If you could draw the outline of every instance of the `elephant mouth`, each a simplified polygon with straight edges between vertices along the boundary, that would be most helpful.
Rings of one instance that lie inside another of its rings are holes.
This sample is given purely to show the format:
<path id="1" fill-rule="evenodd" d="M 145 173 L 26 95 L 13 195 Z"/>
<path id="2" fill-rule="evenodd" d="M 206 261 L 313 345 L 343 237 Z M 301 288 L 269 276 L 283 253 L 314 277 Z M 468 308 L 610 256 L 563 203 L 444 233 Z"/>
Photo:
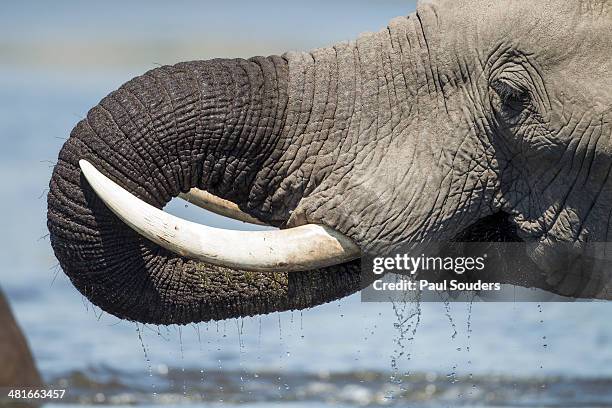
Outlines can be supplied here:
<path id="1" fill-rule="evenodd" d="M 519 236 L 517 227 L 511 220 L 511 215 L 505 211 L 500 211 L 481 218 L 458 233 L 452 240 L 456 242 L 523 242 L 523 239 Z"/>

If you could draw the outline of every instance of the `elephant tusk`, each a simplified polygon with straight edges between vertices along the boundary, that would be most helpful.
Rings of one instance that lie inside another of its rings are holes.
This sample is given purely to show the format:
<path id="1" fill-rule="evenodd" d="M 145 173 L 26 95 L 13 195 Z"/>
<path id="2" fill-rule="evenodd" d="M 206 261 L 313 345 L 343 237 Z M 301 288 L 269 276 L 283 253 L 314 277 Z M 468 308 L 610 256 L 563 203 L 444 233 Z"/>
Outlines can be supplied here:
<path id="1" fill-rule="evenodd" d="M 269 225 L 245 213 L 234 203 L 214 195 L 206 191 L 195 188 L 192 188 L 189 192 L 179 194 L 179 197 L 186 201 L 206 210 L 210 211 L 216 214 L 244 222 L 259 225 Z"/>
<path id="2" fill-rule="evenodd" d="M 163 211 L 139 199 L 105 176 L 86 160 L 80 160 L 79 164 L 83 174 L 100 199 L 124 222 L 136 232 L 172 252 L 185 257 L 220 266 L 259 272 L 288 272 L 303 271 L 325 267 L 357 259 L 360 255 L 360 250 L 350 238 L 326 226 L 309 224 L 283 230 L 263 231 L 235 231 L 211 227 L 184 220 Z"/>

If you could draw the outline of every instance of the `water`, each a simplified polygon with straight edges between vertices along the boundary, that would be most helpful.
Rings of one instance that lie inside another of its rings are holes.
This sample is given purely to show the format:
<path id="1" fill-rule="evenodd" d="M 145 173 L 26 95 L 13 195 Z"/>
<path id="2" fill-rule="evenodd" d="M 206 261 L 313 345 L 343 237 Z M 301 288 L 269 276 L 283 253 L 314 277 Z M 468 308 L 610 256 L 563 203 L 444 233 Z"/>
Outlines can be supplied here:
<path id="1" fill-rule="evenodd" d="M 64 403 L 72 404 L 157 405 L 182 405 L 193 401 L 205 406 L 232 405 L 278 407 L 420 406 L 427 407 L 458 405 L 519 406 L 612 406 L 612 326 L 609 321 L 612 306 L 604 303 L 557 304 L 409 303 L 361 303 L 358 295 L 309 310 L 182 327 L 160 327 L 123 322 L 98 310 L 78 293 L 57 266 L 45 234 L 46 186 L 60 146 L 74 124 L 104 95 L 129 78 L 153 66 L 128 66 L 107 70 L 50 70 L 32 66 L 0 66 L 0 171 L 3 193 L 0 205 L 3 232 L 0 236 L 0 281 L 27 336 L 44 377 L 52 386 L 70 389 Z M 228 226 L 227 221 L 178 202 L 170 205 L 173 213 L 215 226 Z M 399 13 L 391 10 L 381 21 Z"/>

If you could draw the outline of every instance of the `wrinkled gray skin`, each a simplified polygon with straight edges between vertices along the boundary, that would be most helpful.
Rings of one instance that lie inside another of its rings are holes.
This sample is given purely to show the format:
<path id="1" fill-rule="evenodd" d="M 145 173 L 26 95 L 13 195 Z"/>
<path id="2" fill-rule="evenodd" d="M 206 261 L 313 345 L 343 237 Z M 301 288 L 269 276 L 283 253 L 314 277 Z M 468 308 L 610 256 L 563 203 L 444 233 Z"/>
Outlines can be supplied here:
<path id="1" fill-rule="evenodd" d="M 571 259 L 560 253 L 556 243 L 608 242 L 612 209 L 612 124 L 612 5 L 601 1 L 447 1 L 421 2 L 416 13 L 392 20 L 387 28 L 332 47 L 247 61 L 225 60 L 186 63 L 157 69 L 131 81 L 102 101 L 74 131 L 60 154 L 49 192 L 49 225 L 53 247 L 64 270 L 80 290 L 103 309 L 124 318 L 157 323 L 182 323 L 312 306 L 357 291 L 361 284 L 357 262 L 306 273 L 265 275 L 212 267 L 173 255 L 131 232 L 103 206 L 80 175 L 77 160 L 84 157 L 139 197 L 159 207 L 194 185 L 236 202 L 246 212 L 275 226 L 324 223 L 351 237 L 367 254 L 386 250 L 400 243 L 453 240 L 489 216 L 503 214 L 517 237 L 532 244 L 527 254 L 545 273 L 525 279 L 506 278 L 506 282 L 539 287 L 564 295 L 609 298 L 606 280 L 564 270 Z"/>

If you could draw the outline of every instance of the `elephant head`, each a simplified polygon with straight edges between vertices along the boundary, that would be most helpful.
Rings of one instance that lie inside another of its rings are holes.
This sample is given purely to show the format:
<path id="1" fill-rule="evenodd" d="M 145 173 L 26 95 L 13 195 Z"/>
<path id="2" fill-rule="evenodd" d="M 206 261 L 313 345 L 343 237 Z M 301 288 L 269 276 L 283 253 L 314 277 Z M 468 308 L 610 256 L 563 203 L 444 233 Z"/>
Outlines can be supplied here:
<path id="1" fill-rule="evenodd" d="M 48 221 L 52 245 L 64 271 L 83 294 L 106 311 L 123 318 L 156 323 L 183 323 L 309 307 L 353 293 L 363 286 L 357 254 L 382 252 L 402 243 L 449 241 L 471 232 L 497 228 L 500 219 L 516 237 L 533 244 L 528 255 L 547 273 L 540 286 L 572 297 L 570 285 L 555 284 L 559 256 L 555 243 L 606 242 L 612 229 L 612 123 L 612 7 L 608 1 L 442 1 L 420 2 L 415 13 L 392 20 L 386 29 L 325 48 L 279 56 L 186 62 L 157 68 L 135 78 L 108 95 L 77 124 L 62 149 L 50 183 Z M 262 223 L 286 229 L 243 241 L 240 234 L 219 233 L 219 239 L 235 240 L 234 253 L 268 250 L 283 256 L 256 260 L 253 268 L 247 256 L 215 253 L 215 236 L 201 237 L 207 230 L 175 219 L 167 220 L 159 210 L 171 199 L 194 188 L 209 191 Z M 607 284 L 603 283 L 586 296 L 607 297 Z M 171 224 L 177 231 L 163 231 Z"/>

